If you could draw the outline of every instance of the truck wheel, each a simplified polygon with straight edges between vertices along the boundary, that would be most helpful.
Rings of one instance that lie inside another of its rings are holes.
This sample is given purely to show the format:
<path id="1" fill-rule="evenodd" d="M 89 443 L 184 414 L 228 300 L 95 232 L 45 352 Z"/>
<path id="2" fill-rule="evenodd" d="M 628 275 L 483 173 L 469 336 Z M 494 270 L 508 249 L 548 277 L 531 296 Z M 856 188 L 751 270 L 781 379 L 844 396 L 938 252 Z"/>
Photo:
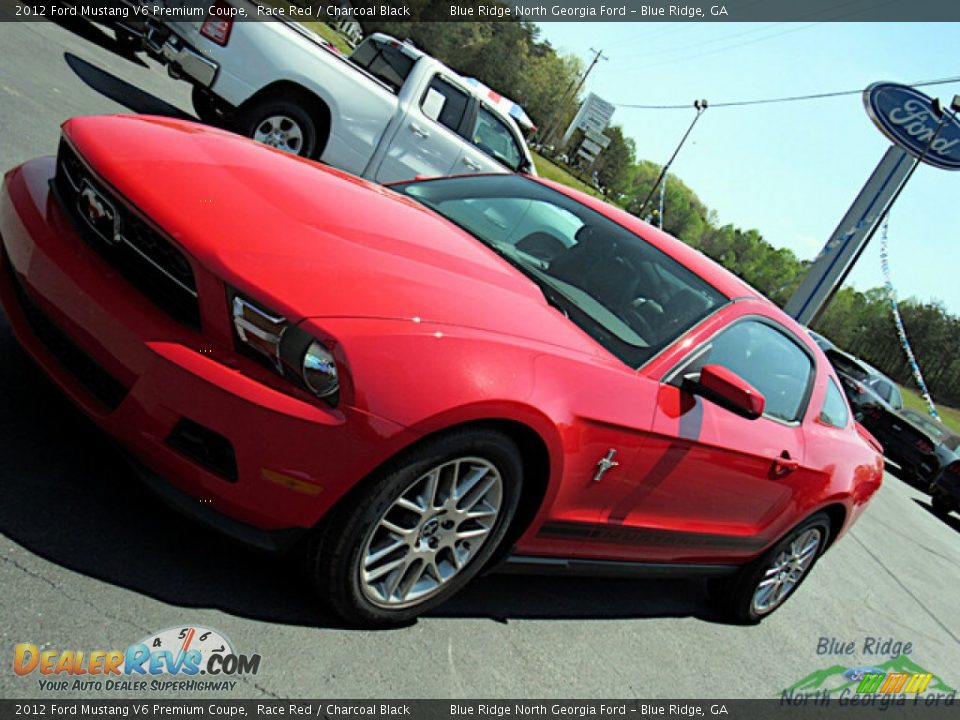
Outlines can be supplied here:
<path id="1" fill-rule="evenodd" d="M 742 568 L 737 575 L 721 587 L 714 586 L 711 595 L 718 608 L 727 619 L 738 624 L 756 624 L 775 611 L 788 599 L 806 578 L 826 546 L 830 533 L 830 520 L 825 513 L 817 513 L 792 531 L 761 557 Z"/>
<path id="2" fill-rule="evenodd" d="M 243 111 L 239 121 L 240 131 L 245 135 L 274 148 L 304 157 L 313 157 L 317 146 L 317 133 L 316 124 L 309 114 L 298 104 L 292 101 L 283 99 L 273 99 L 257 103 Z"/>
<path id="3" fill-rule="evenodd" d="M 352 623 L 364 626 L 389 626 L 405 623 L 448 599 L 481 570 L 503 540 L 516 511 L 521 493 L 522 458 L 513 440 L 497 431 L 476 429 L 453 433 L 429 442 L 395 461 L 363 488 L 363 492 L 346 501 L 309 550 L 310 574 L 316 587 L 340 616 Z"/>

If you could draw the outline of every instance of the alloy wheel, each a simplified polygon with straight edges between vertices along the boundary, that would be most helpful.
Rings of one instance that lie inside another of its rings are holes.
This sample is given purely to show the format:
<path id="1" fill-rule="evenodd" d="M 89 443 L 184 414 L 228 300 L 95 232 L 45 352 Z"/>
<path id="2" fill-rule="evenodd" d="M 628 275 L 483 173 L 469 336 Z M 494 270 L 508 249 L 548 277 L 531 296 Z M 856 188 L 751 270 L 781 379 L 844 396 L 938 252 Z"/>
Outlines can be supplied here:
<path id="1" fill-rule="evenodd" d="M 461 457 L 433 467 L 408 486 L 388 507 L 368 533 L 360 559 L 360 586 L 367 600 L 379 607 L 395 609 L 415 605 L 435 595 L 473 560 L 495 526 L 503 500 L 503 481 L 500 473 L 492 463 L 480 457 Z"/>
<path id="2" fill-rule="evenodd" d="M 257 126 L 253 136 L 255 140 L 267 145 L 292 154 L 300 154 L 304 141 L 302 128 L 296 121 L 286 115 L 272 115 L 262 120 Z"/>
<path id="3" fill-rule="evenodd" d="M 792 591 L 811 567 L 820 549 L 824 537 L 821 528 L 813 527 L 801 533 L 790 543 L 789 547 L 779 553 L 761 577 L 752 598 L 752 610 L 758 615 L 768 614 L 778 607 Z"/>

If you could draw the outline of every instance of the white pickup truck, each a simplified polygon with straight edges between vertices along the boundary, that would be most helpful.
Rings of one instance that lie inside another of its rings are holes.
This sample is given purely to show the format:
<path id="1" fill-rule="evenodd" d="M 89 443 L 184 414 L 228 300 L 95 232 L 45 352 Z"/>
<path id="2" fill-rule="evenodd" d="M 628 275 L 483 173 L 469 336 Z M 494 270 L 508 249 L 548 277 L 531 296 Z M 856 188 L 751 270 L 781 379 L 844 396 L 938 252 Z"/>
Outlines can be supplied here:
<path id="1" fill-rule="evenodd" d="M 451 69 L 410 44 L 378 33 L 363 40 L 348 58 L 343 56 L 301 25 L 286 21 L 235 21 L 225 15 L 207 15 L 203 22 L 149 22 L 145 42 L 148 52 L 167 63 L 170 74 L 193 83 L 193 105 L 201 120 L 225 126 L 275 147 L 305 156 L 381 183 L 411 179 L 417 176 L 438 176 L 479 172 L 535 172 L 531 155 L 514 120 Z M 229 0 L 233 7 L 244 7 L 247 17 L 257 17 L 257 5 L 249 0 Z M 164 5 L 190 5 L 194 0 L 163 0 Z M 224 0 L 218 0 L 215 9 L 232 7 Z"/>

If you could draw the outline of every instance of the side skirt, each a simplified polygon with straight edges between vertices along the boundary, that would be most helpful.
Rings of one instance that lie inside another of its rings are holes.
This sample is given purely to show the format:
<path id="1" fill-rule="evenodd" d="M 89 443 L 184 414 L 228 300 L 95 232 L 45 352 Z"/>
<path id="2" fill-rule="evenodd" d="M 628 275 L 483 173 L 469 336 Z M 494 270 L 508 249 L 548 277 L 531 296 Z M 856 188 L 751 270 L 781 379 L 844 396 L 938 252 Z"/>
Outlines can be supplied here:
<path id="1" fill-rule="evenodd" d="M 573 576 L 635 578 L 698 578 L 728 576 L 734 574 L 741 568 L 737 565 L 660 563 L 557 558 L 536 556 L 511 555 L 490 570 L 491 573 L 516 574 L 567 575 Z"/>

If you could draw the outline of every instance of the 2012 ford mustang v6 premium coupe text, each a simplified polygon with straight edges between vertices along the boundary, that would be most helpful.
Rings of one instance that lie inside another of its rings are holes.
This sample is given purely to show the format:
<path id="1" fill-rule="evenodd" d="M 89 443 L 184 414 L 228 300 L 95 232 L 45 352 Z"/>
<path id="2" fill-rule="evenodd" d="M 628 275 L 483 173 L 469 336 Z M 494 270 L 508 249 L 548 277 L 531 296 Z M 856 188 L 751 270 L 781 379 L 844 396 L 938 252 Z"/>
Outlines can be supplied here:
<path id="1" fill-rule="evenodd" d="M 516 175 L 456 177 L 379 186 L 219 130 L 164 118 L 112 116 L 76 118 L 65 123 L 57 157 L 33 160 L 7 173 L 0 201 L 2 303 L 21 345 L 86 414 L 125 447 L 142 478 L 169 501 L 231 535 L 262 547 L 304 549 L 314 584 L 340 615 L 361 625 L 405 622 L 446 600 L 482 568 L 613 573 L 681 572 L 709 574 L 720 609 L 734 622 L 755 623 L 781 606 L 830 544 L 853 524 L 882 480 L 882 459 L 875 441 L 855 423 L 831 366 L 803 329 L 744 283 L 682 243 L 606 204 L 549 182 Z"/>

